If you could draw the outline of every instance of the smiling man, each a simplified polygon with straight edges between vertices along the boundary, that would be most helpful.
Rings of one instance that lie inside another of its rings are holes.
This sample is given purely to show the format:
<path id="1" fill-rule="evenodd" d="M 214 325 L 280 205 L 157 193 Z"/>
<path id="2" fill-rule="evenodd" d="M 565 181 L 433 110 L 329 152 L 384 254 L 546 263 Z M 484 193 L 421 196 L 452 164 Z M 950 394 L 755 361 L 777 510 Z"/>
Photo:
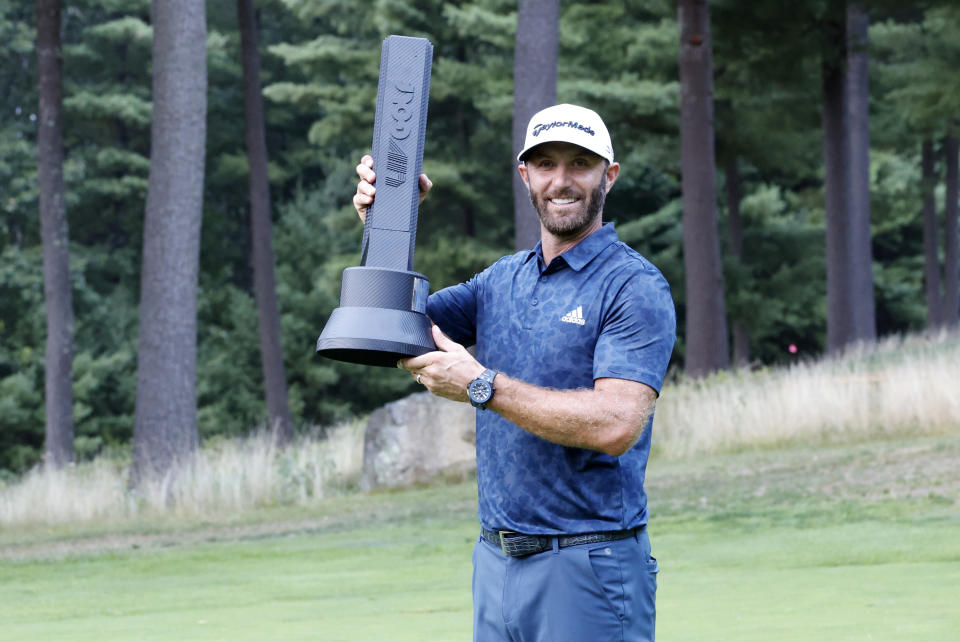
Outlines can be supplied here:
<path id="1" fill-rule="evenodd" d="M 646 531 L 648 512 L 643 482 L 650 448 L 653 411 L 675 340 L 675 312 L 668 284 L 655 267 L 618 239 L 612 223 L 602 223 L 605 198 L 620 174 L 608 132 L 598 113 L 565 103 L 545 109 L 530 119 L 518 169 L 541 221 L 541 240 L 535 248 L 506 256 L 469 281 L 434 293 L 427 302 L 438 350 L 398 363 L 434 394 L 474 405 L 477 410 L 477 463 L 480 533 L 473 554 L 474 639 L 485 642 L 654 640 L 656 565 Z M 366 155 L 356 169 L 361 179 L 353 202 L 361 219 L 376 195 L 372 159 Z M 421 192 L 425 196 L 432 184 L 421 175 Z M 463 347 L 476 344 L 476 358 Z"/>

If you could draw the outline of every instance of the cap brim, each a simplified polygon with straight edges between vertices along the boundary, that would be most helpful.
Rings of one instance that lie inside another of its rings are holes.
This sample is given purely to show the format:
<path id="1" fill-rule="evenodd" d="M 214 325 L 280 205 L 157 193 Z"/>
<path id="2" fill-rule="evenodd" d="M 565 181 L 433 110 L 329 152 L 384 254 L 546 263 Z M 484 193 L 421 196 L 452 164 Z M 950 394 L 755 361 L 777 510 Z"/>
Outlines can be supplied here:
<path id="1" fill-rule="evenodd" d="M 525 148 L 517 156 L 517 162 L 524 162 L 527 155 L 536 148 L 542 145 L 553 142 L 562 142 L 577 146 L 591 153 L 612 163 L 614 161 L 605 155 L 595 150 L 561 138 L 555 138 L 557 139 L 539 141 L 535 144 Z"/>

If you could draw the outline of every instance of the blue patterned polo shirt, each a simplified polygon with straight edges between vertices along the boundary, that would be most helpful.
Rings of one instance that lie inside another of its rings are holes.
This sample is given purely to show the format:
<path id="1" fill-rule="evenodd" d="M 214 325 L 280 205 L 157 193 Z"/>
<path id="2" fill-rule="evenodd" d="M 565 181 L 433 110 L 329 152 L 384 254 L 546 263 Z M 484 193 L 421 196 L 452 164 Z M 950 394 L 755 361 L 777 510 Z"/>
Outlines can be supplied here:
<path id="1" fill-rule="evenodd" d="M 657 268 L 617 238 L 613 223 L 609 223 L 545 266 L 540 246 L 505 257 L 467 282 L 435 292 L 428 300 L 428 314 L 451 339 L 465 345 L 477 344 L 477 359 L 485 366 L 532 384 L 558 389 L 592 388 L 596 378 L 612 377 L 642 382 L 659 392 L 675 340 L 675 312 L 669 286 Z M 647 523 L 646 495 L 643 486 L 652 430 L 648 424 L 637 444 L 621 457 L 555 444 L 527 432 L 490 410 L 477 411 L 477 467 L 479 498 L 479 518 L 483 527 L 542 535 L 617 530 L 637 527 Z"/>

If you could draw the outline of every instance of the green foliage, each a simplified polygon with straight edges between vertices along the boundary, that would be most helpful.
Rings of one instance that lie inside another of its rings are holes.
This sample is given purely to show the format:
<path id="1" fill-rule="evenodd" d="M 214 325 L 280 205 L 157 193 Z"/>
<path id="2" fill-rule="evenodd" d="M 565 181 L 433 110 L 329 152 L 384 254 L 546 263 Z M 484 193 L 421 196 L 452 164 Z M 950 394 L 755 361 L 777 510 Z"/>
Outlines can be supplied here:
<path id="1" fill-rule="evenodd" d="M 245 292 L 232 285 L 222 285 L 212 280 L 204 279 L 200 301 L 199 319 L 201 330 L 198 355 L 198 426 L 201 438 L 221 434 L 234 435 L 246 433 L 250 428 L 262 423 L 266 415 L 260 366 L 260 356 L 257 329 L 257 314 L 253 299 Z"/>
<path id="2" fill-rule="evenodd" d="M 64 107 L 72 111 L 74 116 L 83 120 L 93 120 L 106 117 L 132 127 L 148 127 L 151 121 L 152 107 L 150 103 L 131 95 L 103 95 L 89 91 L 78 91 L 64 101 Z"/>
<path id="3" fill-rule="evenodd" d="M 37 249 L 21 250 L 14 246 L 7 246 L 0 255 L 0 469 L 22 470 L 38 461 L 43 445 L 44 388 L 43 371 L 45 324 L 43 314 L 42 256 Z"/>
<path id="4" fill-rule="evenodd" d="M 804 208 L 795 195 L 778 187 L 762 185 L 743 200 L 742 209 L 745 231 L 743 264 L 727 261 L 726 267 L 728 314 L 749 330 L 751 341 L 751 355 L 765 363 L 784 361 L 790 357 L 786 347 L 794 343 L 805 354 L 818 353 L 824 346 L 825 303 L 824 232 L 822 218 L 818 220 Z"/>
<path id="5" fill-rule="evenodd" d="M 960 111 L 960 90 L 954 81 L 960 60 L 960 47 L 955 36 L 960 24 L 960 9 L 953 4 L 927 10 L 922 20 L 907 22 L 888 20 L 871 27 L 871 41 L 878 63 L 871 76 L 882 84 L 886 99 L 880 110 L 888 124 L 898 133 L 905 126 L 920 134 L 935 135 L 958 131 L 957 116 Z M 890 139 L 890 131 L 883 138 Z"/>
<path id="6" fill-rule="evenodd" d="M 131 435 L 136 379 L 136 302 L 129 288 L 130 265 L 120 252 L 109 254 L 89 248 L 74 245 L 71 249 L 71 274 L 76 321 L 74 369 L 74 400 L 75 434 L 86 447 L 85 454 L 92 456 L 103 446 L 127 443 Z M 0 467 L 19 471 L 38 461 L 43 449 L 44 429 L 44 362 L 45 324 L 43 300 L 42 259 L 39 248 L 20 250 L 12 246 L 3 251 L 0 268 L 0 383 L 3 411 L 0 420 Z M 15 453 L 6 446 L 18 445 Z"/>
<path id="7" fill-rule="evenodd" d="M 150 68 L 152 33 L 149 23 L 149 2 L 119 3 L 109 0 L 85 0 L 63 13 L 64 140 L 66 163 L 67 202 L 71 241 L 87 246 L 134 249 L 127 257 L 138 262 L 149 165 L 149 139 L 152 110 Z"/>
<path id="8" fill-rule="evenodd" d="M 509 0 L 374 0 L 361 8 L 347 0 L 262 0 L 257 3 L 274 217 L 274 245 L 290 403 L 298 424 L 324 424 L 362 413 L 417 388 L 400 372 L 325 361 L 314 356 L 314 341 L 338 302 L 341 271 L 358 262 L 362 227 L 351 209 L 355 164 L 370 149 L 381 41 L 388 33 L 428 37 L 435 46 L 424 167 L 436 186 L 421 208 L 415 269 L 428 275 L 434 290 L 465 279 L 512 249 L 512 85 L 516 3 Z M 726 167 L 737 158 L 743 190 L 744 256 L 724 263 L 729 318 L 749 328 L 752 358 L 765 363 L 788 359 L 783 347 L 792 343 L 808 354 L 822 349 L 825 322 L 820 72 L 829 2 L 783 3 L 712 2 L 716 139 L 721 190 Z M 65 173 L 76 328 L 74 385 L 77 450 L 83 458 L 129 441 L 135 401 L 139 277 L 150 146 L 152 33 L 149 0 L 80 0 L 66 4 L 63 15 Z M 624 239 L 660 267 L 673 288 L 683 336 L 685 302 L 679 177 L 677 26 L 675 2 L 630 0 L 622 3 L 564 2 L 561 7 L 558 99 L 594 107 L 607 120 L 622 170 L 604 211 Z M 954 132 L 960 99 L 953 73 L 960 59 L 955 37 L 960 16 L 949 2 L 930 2 L 904 9 L 892 0 L 874 0 L 871 32 L 872 218 L 875 287 L 880 334 L 920 328 L 924 322 L 918 140 Z M 199 416 L 202 435 L 238 434 L 264 422 L 265 413 L 251 269 L 240 43 L 234 3 L 208 3 L 208 122 L 198 332 Z M 45 332 L 35 161 L 36 110 L 35 7 L 31 0 L 11 0 L 0 9 L 0 172 L 0 470 L 22 470 L 39 460 L 43 439 L 43 359 Z M 718 193 L 723 247 L 727 245 L 727 203 Z"/>
<path id="9" fill-rule="evenodd" d="M 88 451 L 97 451 L 93 446 L 118 447 L 128 442 L 132 434 L 136 379 L 137 297 L 135 287 L 137 273 L 131 259 L 135 254 L 133 250 L 106 251 L 101 248 L 82 247 L 74 245 L 71 249 L 71 275 L 73 283 L 73 298 L 76 320 L 74 372 L 74 405 L 75 435 Z"/>
<path id="10" fill-rule="evenodd" d="M 925 327 L 926 309 L 923 294 L 923 231 L 919 205 L 922 201 L 921 179 L 919 154 L 899 154 L 877 150 L 871 154 L 871 201 L 872 223 L 871 228 L 874 257 L 874 275 L 878 309 L 878 329 L 884 334 Z"/>
<path id="11" fill-rule="evenodd" d="M 0 56 L 4 62 L 0 69 L 0 250 L 10 244 L 19 244 L 39 238 L 39 226 L 35 213 L 37 208 L 35 154 L 35 147 L 31 140 L 35 125 L 37 106 L 33 53 L 35 34 L 34 4 L 25 2 L 11 3 L 0 3 Z"/>
<path id="12" fill-rule="evenodd" d="M 501 204 L 511 202 L 510 122 L 511 117 L 512 37 L 497 29 L 507 24 L 502 15 L 511 3 L 489 0 L 456 6 L 436 1 L 422 0 L 414 3 L 376 2 L 373 21 L 357 20 L 356 11 L 336 11 L 342 3 L 286 2 L 302 20 L 314 19 L 318 35 L 308 41 L 281 44 L 268 48 L 271 53 L 282 58 L 287 66 L 286 81 L 266 86 L 265 95 L 277 104 L 311 110 L 315 118 L 309 129 L 309 141 L 316 146 L 315 162 L 328 177 L 347 167 L 349 175 L 362 154 L 369 152 L 374 115 L 381 39 L 391 33 L 428 36 L 435 47 L 425 154 L 425 171 L 436 178 L 437 191 L 423 206 L 420 219 L 431 224 L 421 226 L 420 237 L 427 242 L 434 234 L 474 234 L 484 243 L 509 249 L 512 219 Z M 353 184 L 345 183 L 346 196 L 353 193 Z"/>

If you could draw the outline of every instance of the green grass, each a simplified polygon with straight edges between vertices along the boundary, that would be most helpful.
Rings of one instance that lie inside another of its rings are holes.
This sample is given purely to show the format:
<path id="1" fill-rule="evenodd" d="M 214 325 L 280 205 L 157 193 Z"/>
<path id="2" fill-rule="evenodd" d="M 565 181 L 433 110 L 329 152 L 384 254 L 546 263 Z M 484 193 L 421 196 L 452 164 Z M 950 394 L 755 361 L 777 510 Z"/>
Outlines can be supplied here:
<path id="1" fill-rule="evenodd" d="M 0 630 L 1 640 L 462 640 L 471 638 L 470 549 L 476 536 L 474 484 L 468 483 L 400 492 L 338 497 L 308 509 L 276 508 L 200 523 L 170 520 L 136 524 L 24 529 L 0 533 Z M 960 624 L 960 437 L 940 437 L 815 448 L 755 451 L 685 460 L 650 462 L 648 485 L 652 505 L 651 538 L 659 564 L 658 640 L 821 640 L 956 641 Z"/>
<path id="2" fill-rule="evenodd" d="M 470 545 L 474 528 L 463 521 L 432 520 L 424 525 L 441 536 L 428 541 L 413 524 L 369 530 L 270 538 L 71 559 L 55 562 L 33 562 L 9 567 L 0 586 L 3 640 L 370 640 L 461 639 L 470 628 Z"/>

